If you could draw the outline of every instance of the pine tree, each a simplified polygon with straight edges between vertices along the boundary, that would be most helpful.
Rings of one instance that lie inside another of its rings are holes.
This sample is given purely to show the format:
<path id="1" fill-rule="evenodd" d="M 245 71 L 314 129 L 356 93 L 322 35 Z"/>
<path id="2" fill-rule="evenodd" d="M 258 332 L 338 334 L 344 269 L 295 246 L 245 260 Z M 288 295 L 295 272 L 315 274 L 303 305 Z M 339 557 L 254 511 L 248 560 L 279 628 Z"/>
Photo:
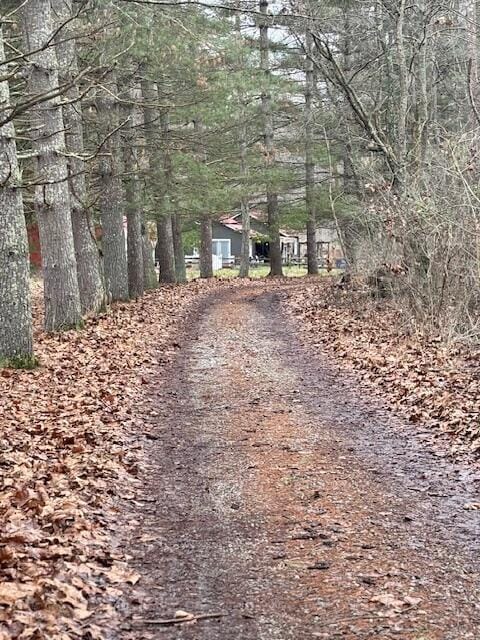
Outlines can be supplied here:
<path id="1" fill-rule="evenodd" d="M 105 295 L 100 264 L 100 256 L 95 237 L 95 232 L 87 205 L 86 168 L 84 158 L 84 136 L 81 97 L 77 79 L 79 74 L 72 6 L 72 0 L 51 0 L 57 33 L 56 40 L 56 47 L 59 66 L 59 81 L 68 87 L 64 95 L 63 108 L 68 166 L 72 223 L 80 298 L 83 313 L 95 313 L 102 307 Z"/>

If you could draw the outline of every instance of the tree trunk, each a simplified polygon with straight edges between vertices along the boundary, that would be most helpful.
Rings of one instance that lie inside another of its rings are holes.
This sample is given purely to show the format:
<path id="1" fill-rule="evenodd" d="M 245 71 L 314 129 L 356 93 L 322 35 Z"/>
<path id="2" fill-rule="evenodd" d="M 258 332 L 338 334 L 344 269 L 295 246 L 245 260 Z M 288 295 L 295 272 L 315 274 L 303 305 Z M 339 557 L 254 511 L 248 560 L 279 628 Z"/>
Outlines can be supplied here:
<path id="1" fill-rule="evenodd" d="M 401 197 L 404 193 L 406 187 L 407 175 L 407 169 L 406 165 L 407 155 L 407 128 L 408 106 L 408 70 L 405 47 L 405 37 L 404 32 L 405 24 L 406 0 L 400 0 L 399 5 L 399 13 L 397 21 L 397 57 L 399 81 L 399 101 L 397 127 L 397 159 L 398 165 L 395 174 L 395 187 L 397 194 Z"/>
<path id="2" fill-rule="evenodd" d="M 176 279 L 178 283 L 185 283 L 187 280 L 185 258 L 185 254 L 183 245 L 182 228 L 181 218 L 180 218 L 179 214 L 172 214 L 172 226 L 175 262 Z"/>
<path id="3" fill-rule="evenodd" d="M 62 28 L 57 35 L 57 52 L 60 82 L 72 85 L 65 94 L 63 110 L 67 151 L 71 154 L 68 159 L 69 183 L 72 223 L 80 298 L 83 314 L 95 313 L 102 307 L 104 300 L 104 289 L 100 265 L 100 255 L 95 238 L 95 233 L 86 207 L 87 195 L 85 176 L 85 162 L 81 159 L 84 152 L 84 137 L 82 117 L 82 108 L 79 89 L 75 81 L 78 71 L 76 44 L 71 26 L 72 8 L 72 0 L 51 0 L 57 29 Z"/>
<path id="4" fill-rule="evenodd" d="M 166 214 L 161 216 L 157 222 L 157 257 L 159 264 L 159 282 L 167 284 L 171 284 L 176 282 L 175 262 L 172 223 L 172 218 L 170 214 Z"/>
<path id="5" fill-rule="evenodd" d="M 130 180 L 128 187 L 127 234 L 127 253 L 129 298 L 136 299 L 142 297 L 144 292 L 144 272 L 143 249 L 142 224 L 142 218 L 141 213 L 138 208 L 138 176 Z"/>
<path id="6" fill-rule="evenodd" d="M 480 173 L 480 142 L 479 129 L 480 123 L 478 119 L 480 112 L 480 82 L 478 44 L 480 9 L 480 4 L 479 0 L 472 0 L 467 4 L 466 15 L 467 50 L 468 58 L 468 93 L 469 101 L 468 124 L 469 128 L 472 132 L 472 138 L 470 146 L 470 179 L 474 182 L 478 182 L 478 178 Z"/>
<path id="7" fill-rule="evenodd" d="M 71 218 L 67 163 L 65 155 L 65 130 L 60 97 L 54 97 L 31 108 L 31 129 L 32 147 L 35 154 L 35 173 L 36 177 L 35 204 L 39 228 L 44 278 L 45 324 L 46 331 L 58 331 L 80 326 L 82 318 Z M 26 51 L 37 51 L 29 57 L 28 87 L 31 96 L 43 95 L 57 90 L 59 85 L 58 68 L 55 49 L 48 45 L 53 35 L 53 27 L 50 0 L 27 0 L 22 7 L 26 45 Z"/>
<path id="8" fill-rule="evenodd" d="M 20 182 L 14 126 L 11 122 L 0 127 L 0 212 L 1 218 L 0 233 L 0 366 L 7 364 L 28 364 L 32 358 L 32 326 L 29 273 L 29 253 Z M 0 81 L 0 104 L 6 111 L 11 103 L 8 81 Z M 2 30 L 0 24 L 0 63 L 5 60 Z"/>
<path id="9" fill-rule="evenodd" d="M 201 217 L 200 222 L 200 278 L 213 278 L 212 248 L 212 222 L 210 217 L 206 215 Z"/>
<path id="10" fill-rule="evenodd" d="M 269 59 L 269 48 L 268 25 L 266 17 L 269 4 L 268 0 L 260 0 L 260 12 L 265 16 L 260 24 L 260 40 L 261 68 L 264 74 L 265 84 L 262 94 L 262 110 L 264 125 L 264 142 L 267 171 L 275 166 L 274 130 L 273 125 L 272 102 L 269 85 L 271 74 Z M 269 175 L 267 187 L 267 207 L 270 242 L 270 276 L 283 276 L 280 234 L 280 225 L 278 201 L 278 195 L 271 185 L 271 179 Z"/>
<path id="11" fill-rule="evenodd" d="M 143 120 L 140 104 L 142 99 L 140 85 L 136 84 L 129 92 L 131 102 L 129 118 L 128 132 L 125 149 L 126 184 L 127 206 L 127 254 L 128 276 L 128 288 L 130 298 L 135 299 L 142 297 L 144 292 L 144 272 L 142 226 L 143 215 L 142 211 L 143 203 L 143 194 L 140 182 L 141 163 L 140 152 L 140 142 L 139 138 Z"/>
<path id="12" fill-rule="evenodd" d="M 317 218 L 315 194 L 315 176 L 314 143 L 313 126 L 314 122 L 313 111 L 313 94 L 315 81 L 314 74 L 314 66 L 311 58 L 313 51 L 313 39 L 310 31 L 307 30 L 306 39 L 306 62 L 305 101 L 304 117 L 305 133 L 305 166 L 306 190 L 307 234 L 307 252 L 308 274 L 317 276 L 319 271 L 318 267 L 317 244 L 316 236 Z"/>
<path id="13" fill-rule="evenodd" d="M 242 278 L 246 278 L 249 276 L 250 262 L 250 246 L 251 240 L 250 236 L 251 230 L 250 211 L 248 198 L 242 194 L 241 203 L 242 233 L 241 256 L 239 275 Z"/>
<path id="14" fill-rule="evenodd" d="M 208 214 L 203 214 L 200 218 L 200 278 L 213 278 L 212 245 L 212 222 Z M 201 119 L 197 118 L 194 123 L 197 139 L 198 154 L 200 161 L 206 163 L 207 157 L 206 149 L 204 139 L 204 128 Z"/>
<path id="15" fill-rule="evenodd" d="M 420 32 L 420 41 L 418 47 L 416 81 L 417 79 L 417 99 L 418 107 L 417 130 L 417 138 L 416 142 L 417 150 L 417 160 L 419 173 L 423 172 L 424 165 L 427 155 L 430 122 L 428 88 L 428 50 L 430 46 L 430 26 L 429 19 L 427 15 L 427 5 L 425 0 L 421 0 L 417 3 L 420 16 L 422 28 Z"/>
<path id="16" fill-rule="evenodd" d="M 249 277 L 250 261 L 251 226 L 249 200 L 246 191 L 248 183 L 248 145 L 247 141 L 248 135 L 246 106 L 244 92 L 241 84 L 238 93 L 238 99 L 240 115 L 239 138 L 240 157 L 241 199 L 242 238 L 239 277 L 245 278 Z M 242 42 L 240 14 L 237 13 L 236 20 L 236 27 L 238 44 L 240 52 L 239 59 L 240 66 L 243 70 L 245 63 Z M 237 8 L 241 10 L 241 3 L 237 1 Z"/>
<path id="17" fill-rule="evenodd" d="M 107 90 L 100 89 L 97 98 L 98 115 L 103 145 L 99 158 L 99 173 L 100 207 L 102 230 L 102 248 L 104 259 L 105 287 L 110 301 L 124 301 L 129 299 L 129 289 L 126 244 L 124 226 L 125 204 L 125 198 L 121 175 L 122 170 L 120 133 L 118 129 L 120 124 L 119 117 L 118 104 L 115 97 L 118 91 L 115 74 L 111 71 L 103 82 Z"/>
<path id="18" fill-rule="evenodd" d="M 142 85 L 144 97 L 144 106 L 145 128 L 150 161 L 150 176 L 154 184 L 155 204 L 158 209 L 155 213 L 157 220 L 157 234 L 158 238 L 156 254 L 159 265 L 159 282 L 164 283 L 176 283 L 176 276 L 171 214 L 162 210 L 165 206 L 168 210 L 171 200 L 171 186 L 173 170 L 169 150 L 169 122 L 168 113 L 160 113 L 159 108 L 154 106 L 159 101 L 158 88 L 156 83 L 144 78 Z"/>
<path id="19" fill-rule="evenodd" d="M 148 236 L 148 231 L 144 222 L 142 225 L 142 248 L 143 264 L 144 286 L 144 290 L 152 290 L 157 288 L 157 277 L 153 255 L 152 245 Z"/>
<path id="20" fill-rule="evenodd" d="M 159 249 L 159 280 L 163 283 L 176 283 L 175 262 L 175 254 L 174 249 L 171 210 L 173 169 L 169 146 L 169 118 L 168 113 L 164 113 L 161 118 L 164 177 L 164 185 L 163 202 L 165 211 L 161 213 L 157 225 Z"/>

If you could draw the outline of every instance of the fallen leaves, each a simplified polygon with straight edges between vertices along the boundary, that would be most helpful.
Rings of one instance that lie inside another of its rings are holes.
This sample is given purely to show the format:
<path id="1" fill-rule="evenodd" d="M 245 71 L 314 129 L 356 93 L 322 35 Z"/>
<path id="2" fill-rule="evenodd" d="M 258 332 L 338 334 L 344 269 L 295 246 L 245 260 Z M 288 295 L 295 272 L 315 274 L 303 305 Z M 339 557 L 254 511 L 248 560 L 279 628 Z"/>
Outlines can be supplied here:
<path id="1" fill-rule="evenodd" d="M 31 584 L 24 584 L 12 582 L 2 582 L 0 585 L 0 604 L 5 605 L 13 605 L 18 601 L 28 596 L 32 596 L 35 592 L 35 587 Z"/>
<path id="2" fill-rule="evenodd" d="M 100 640 L 104 637 L 102 627 L 112 628 L 118 614 L 115 608 L 124 588 L 137 583 L 142 576 L 130 568 L 126 559 L 114 545 L 120 500 L 129 495 L 134 498 L 142 462 L 142 450 L 139 443 L 146 429 L 135 412 L 135 406 L 154 370 L 162 363 L 173 361 L 177 348 L 174 337 L 181 316 L 195 299 L 219 285 L 215 282 L 160 289 L 136 303 L 115 305 L 107 315 L 88 321 L 85 330 L 47 337 L 41 330 L 41 305 L 36 295 L 36 345 L 41 367 L 31 371 L 0 370 L 0 515 L 2 523 L 0 534 L 0 640 L 23 638 L 61 640 L 80 638 Z"/>
<path id="3" fill-rule="evenodd" d="M 480 510 L 480 502 L 477 502 L 473 503 L 467 503 L 464 505 L 464 509 L 470 511 L 475 511 Z"/>
<path id="4" fill-rule="evenodd" d="M 394 617 L 418 605 L 421 601 L 421 598 L 409 596 L 399 597 L 389 593 L 383 593 L 373 597 L 369 600 L 373 603 L 378 603 L 384 606 L 384 609 L 378 613 L 382 617 Z"/>
<path id="5" fill-rule="evenodd" d="M 398 316 L 386 302 L 381 307 L 364 293 L 355 291 L 342 291 L 335 288 L 330 281 L 322 280 L 290 291 L 287 297 L 287 306 L 291 314 L 297 321 L 308 345 L 330 353 L 358 374 L 370 389 L 412 422 L 430 428 L 425 438 L 432 440 L 441 433 L 448 434 L 452 439 L 452 452 L 459 450 L 480 451 L 480 352 L 474 346 L 448 345 L 435 338 L 428 339 L 420 335 L 409 335 L 404 332 Z"/>
<path id="6" fill-rule="evenodd" d="M 141 575 L 137 572 L 129 569 L 127 563 L 115 563 L 111 568 L 106 575 L 112 584 L 126 584 L 135 585 L 140 579 Z"/>

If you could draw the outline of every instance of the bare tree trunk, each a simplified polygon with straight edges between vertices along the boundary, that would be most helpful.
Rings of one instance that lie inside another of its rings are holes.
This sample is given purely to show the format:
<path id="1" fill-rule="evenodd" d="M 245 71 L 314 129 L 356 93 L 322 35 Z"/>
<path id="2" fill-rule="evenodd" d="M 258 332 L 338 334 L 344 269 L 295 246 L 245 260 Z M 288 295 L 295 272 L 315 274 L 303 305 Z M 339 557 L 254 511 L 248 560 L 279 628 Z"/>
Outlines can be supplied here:
<path id="1" fill-rule="evenodd" d="M 470 107 L 468 115 L 468 121 L 469 127 L 472 132 L 472 140 L 470 146 L 470 159 L 471 177 L 474 181 L 478 181 L 478 177 L 480 173 L 480 139 L 479 132 L 480 122 L 479 118 L 480 110 L 480 78 L 479 69 L 478 36 L 479 30 L 478 21 L 480 18 L 480 2 L 477 0 L 469 0 L 467 4 L 466 13 L 466 22 L 468 65 L 468 92 Z"/>
<path id="2" fill-rule="evenodd" d="M 170 214 L 166 214 L 161 216 L 157 222 L 157 233 L 158 237 L 157 252 L 157 257 L 159 264 L 159 282 L 167 284 L 171 284 L 176 282 L 175 263 L 172 224 L 172 218 Z"/>
<path id="3" fill-rule="evenodd" d="M 173 240 L 175 256 L 175 263 L 176 279 L 178 283 L 185 283 L 187 280 L 186 272 L 185 255 L 183 244 L 182 229 L 181 219 L 179 214 L 172 214 L 172 224 Z"/>
<path id="4" fill-rule="evenodd" d="M 83 313 L 95 313 L 102 307 L 105 295 L 100 265 L 100 256 L 95 237 L 94 227 L 91 223 L 86 205 L 87 195 L 85 176 L 85 164 L 82 158 L 84 151 L 84 138 L 82 116 L 82 108 L 79 89 L 74 80 L 78 75 L 76 44 L 71 26 L 72 10 L 72 0 L 51 0 L 57 28 L 62 28 L 57 35 L 57 52 L 60 80 L 63 83 L 72 85 L 66 93 L 63 105 L 63 113 L 65 126 L 66 146 L 69 153 L 68 164 L 71 211 L 78 283 L 81 303 Z"/>
<path id="5" fill-rule="evenodd" d="M 397 127 L 397 160 L 398 164 L 395 176 L 395 185 L 397 193 L 401 196 L 405 192 L 407 176 L 406 170 L 407 150 L 407 126 L 408 104 L 408 71 L 405 47 L 405 41 L 404 30 L 405 26 L 406 0 L 400 0 L 399 5 L 399 14 L 397 20 L 397 57 L 399 81 L 399 101 Z"/>
<path id="6" fill-rule="evenodd" d="M 129 94 L 131 102 L 125 152 L 127 211 L 127 255 L 129 296 L 133 299 L 142 298 L 144 291 L 144 272 L 142 226 L 143 214 L 143 193 L 140 181 L 141 166 L 140 135 L 143 122 L 143 116 L 141 108 L 142 92 L 138 82 L 130 89 Z"/>
<path id="7" fill-rule="evenodd" d="M 205 279 L 213 277 L 212 246 L 212 221 L 208 214 L 204 214 L 200 216 L 200 277 Z M 207 158 L 204 139 L 204 128 L 201 120 L 197 118 L 194 124 L 197 136 L 198 156 L 202 162 L 206 162 Z"/>
<path id="8" fill-rule="evenodd" d="M 103 82 L 107 90 L 100 89 L 97 98 L 97 106 L 103 145 L 99 160 L 99 173 L 100 207 L 102 230 L 102 248 L 104 259 L 104 268 L 106 290 L 110 301 L 124 301 L 129 299 L 128 273 L 126 245 L 124 226 L 125 204 L 125 195 L 121 177 L 122 167 L 119 111 L 116 97 L 118 89 L 114 72 L 110 72 Z"/>
<path id="9" fill-rule="evenodd" d="M 212 246 L 212 222 L 209 216 L 207 215 L 201 217 L 200 222 L 200 278 L 213 278 Z"/>
<path id="10" fill-rule="evenodd" d="M 138 183 L 138 177 L 133 177 L 130 181 L 127 187 L 128 194 L 127 217 L 127 251 L 128 273 L 128 285 L 130 298 L 135 299 L 142 297 L 144 292 L 144 265 L 143 248 L 142 225 L 142 218 L 141 213 L 138 208 L 139 204 L 138 199 L 139 188 Z"/>
<path id="11" fill-rule="evenodd" d="M 251 239 L 250 237 L 251 231 L 250 210 L 248 197 L 242 192 L 241 201 L 242 235 L 241 256 L 239 277 L 246 278 L 249 276 L 250 262 L 250 247 Z M 240 144 L 241 150 L 240 171 L 244 181 L 243 189 L 248 175 L 247 161 L 246 126 L 241 125 L 241 140 Z"/>
<path id="12" fill-rule="evenodd" d="M 29 364 L 32 360 L 33 347 L 29 273 L 29 253 L 20 182 L 14 126 L 11 122 L 0 127 L 0 288 L 0 366 L 7 364 Z M 11 103 L 8 81 L 0 81 L 0 104 L 6 111 Z M 5 60 L 2 29 L 0 24 L 0 63 Z"/>
<path id="13" fill-rule="evenodd" d="M 171 216 L 170 212 L 160 210 L 170 204 L 171 195 L 172 167 L 169 148 L 169 120 L 168 113 L 160 113 L 159 108 L 154 106 L 159 100 L 157 84 L 145 78 L 142 83 L 144 99 L 145 128 L 149 153 L 150 174 L 155 186 L 155 203 L 159 210 L 156 211 L 157 225 L 157 235 L 158 239 L 156 253 L 159 264 L 159 282 L 164 283 L 176 283 L 175 260 Z"/>
<path id="14" fill-rule="evenodd" d="M 35 154 L 35 171 L 37 186 L 35 192 L 35 206 L 38 220 L 44 277 L 45 327 L 47 331 L 58 331 L 81 326 L 82 318 L 71 218 L 68 171 L 65 153 L 65 130 L 60 97 L 54 97 L 31 108 L 31 129 L 32 147 Z M 50 0 L 28 0 L 22 5 L 26 51 L 36 51 L 29 57 L 28 88 L 32 97 L 57 91 L 59 85 L 58 68 L 55 49 L 49 44 L 54 33 Z"/>
<path id="15" fill-rule="evenodd" d="M 417 160 L 419 167 L 419 171 L 422 171 L 426 159 L 428 146 L 430 121 L 429 112 L 428 83 L 428 53 L 430 34 L 430 22 L 427 16 L 427 4 L 425 0 L 419 0 L 418 5 L 422 28 L 420 32 L 420 38 L 419 49 L 417 57 L 417 93 L 418 97 L 417 101 L 418 105 L 417 134 Z"/>
<path id="16" fill-rule="evenodd" d="M 306 62 L 305 101 L 304 115 L 305 137 L 305 166 L 306 188 L 307 232 L 307 252 L 308 274 L 317 276 L 319 272 L 318 263 L 316 233 L 317 221 L 317 217 L 315 195 L 315 173 L 313 123 L 314 123 L 313 112 L 313 94 L 315 81 L 314 74 L 314 67 L 312 59 L 313 47 L 313 39 L 310 31 L 307 29 L 306 38 Z"/>
<path id="17" fill-rule="evenodd" d="M 260 0 L 260 11 L 264 17 L 260 25 L 260 42 L 261 68 L 264 74 L 265 84 L 262 94 L 262 110 L 264 125 L 264 144 L 267 170 L 275 166 L 274 130 L 273 125 L 272 102 L 269 84 L 271 73 L 269 59 L 269 43 L 267 15 L 269 4 L 268 0 Z M 278 194 L 272 189 L 270 177 L 268 178 L 267 193 L 267 207 L 270 242 L 270 276 L 283 276 L 280 234 L 280 225 L 278 201 Z"/>
<path id="18" fill-rule="evenodd" d="M 144 288 L 146 291 L 156 289 L 158 285 L 157 278 L 157 274 L 155 268 L 155 264 L 153 256 L 153 249 L 148 235 L 148 231 L 145 222 L 142 225 L 142 248 L 143 266 Z"/>
<path id="19" fill-rule="evenodd" d="M 163 163 L 164 171 L 164 191 L 162 201 L 166 210 L 163 212 L 159 212 L 160 216 L 157 224 L 159 248 L 158 252 L 160 269 L 159 276 L 160 282 L 167 283 L 176 283 L 175 262 L 175 254 L 174 249 L 171 210 L 171 189 L 173 169 L 171 159 L 169 145 L 169 120 L 168 113 L 164 113 L 161 118 L 162 130 Z"/>
<path id="20" fill-rule="evenodd" d="M 247 140 L 248 134 L 244 92 L 241 86 L 238 92 L 238 98 L 240 114 L 239 139 L 240 157 L 240 176 L 242 184 L 241 203 L 242 231 L 242 238 L 239 277 L 245 278 L 249 277 L 250 261 L 251 226 L 249 200 L 246 191 L 248 180 L 248 147 Z M 240 66 L 243 69 L 245 63 L 242 46 L 241 25 L 240 16 L 237 12 L 236 19 L 236 27 L 238 44 L 240 52 L 239 59 Z M 241 9 L 241 3 L 237 1 L 237 8 Z"/>
<path id="21" fill-rule="evenodd" d="M 149 235 L 147 222 L 144 218 L 141 225 L 142 233 L 142 249 L 143 271 L 143 286 L 145 291 L 158 288 L 158 282 L 157 273 L 155 267 L 154 251 L 152 245 Z"/>

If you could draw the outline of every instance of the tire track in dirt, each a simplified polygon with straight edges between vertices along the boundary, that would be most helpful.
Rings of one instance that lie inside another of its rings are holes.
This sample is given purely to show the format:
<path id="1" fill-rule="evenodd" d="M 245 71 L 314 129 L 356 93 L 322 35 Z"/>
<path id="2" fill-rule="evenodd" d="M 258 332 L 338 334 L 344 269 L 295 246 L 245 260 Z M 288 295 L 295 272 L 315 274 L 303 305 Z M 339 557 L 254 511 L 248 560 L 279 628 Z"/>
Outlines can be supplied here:
<path id="1" fill-rule="evenodd" d="M 163 374 L 163 383 L 152 385 L 148 418 L 150 435 L 143 504 L 131 515 L 139 524 L 130 543 L 142 579 L 132 600 L 131 618 L 126 624 L 123 638 L 187 638 L 195 640 L 341 638 L 400 638 L 406 640 L 456 640 L 480 637 L 479 514 L 463 508 L 466 503 L 478 501 L 478 479 L 473 472 L 435 456 L 371 399 L 359 396 L 353 376 L 341 374 L 323 358 L 312 358 L 299 343 L 289 322 L 281 313 L 281 295 L 267 287 L 257 286 L 225 290 L 211 297 L 195 315 L 174 368 Z M 224 613 L 222 618 L 172 626 L 148 625 L 145 620 L 170 618 L 178 608 L 195 614 Z"/>

